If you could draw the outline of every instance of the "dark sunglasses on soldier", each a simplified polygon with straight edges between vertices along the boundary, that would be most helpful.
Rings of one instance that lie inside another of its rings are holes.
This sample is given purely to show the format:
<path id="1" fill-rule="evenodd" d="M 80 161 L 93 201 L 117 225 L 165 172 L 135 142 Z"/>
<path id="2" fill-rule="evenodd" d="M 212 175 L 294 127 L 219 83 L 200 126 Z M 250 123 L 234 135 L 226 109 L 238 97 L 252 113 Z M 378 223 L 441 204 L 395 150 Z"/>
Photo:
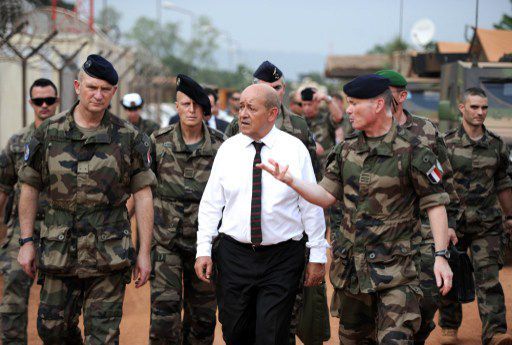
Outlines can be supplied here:
<path id="1" fill-rule="evenodd" d="M 57 100 L 57 97 L 47 97 L 45 98 L 31 98 L 32 103 L 36 105 L 37 106 L 42 106 L 44 102 L 45 103 L 49 106 L 53 105 Z"/>

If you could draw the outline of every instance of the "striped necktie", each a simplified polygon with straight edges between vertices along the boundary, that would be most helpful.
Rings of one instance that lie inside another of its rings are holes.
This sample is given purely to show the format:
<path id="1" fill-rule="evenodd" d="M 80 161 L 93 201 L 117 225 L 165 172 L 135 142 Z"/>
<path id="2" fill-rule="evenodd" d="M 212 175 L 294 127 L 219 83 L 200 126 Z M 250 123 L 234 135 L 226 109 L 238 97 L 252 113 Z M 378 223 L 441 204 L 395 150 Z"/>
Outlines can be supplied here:
<path id="1" fill-rule="evenodd" d="M 264 145 L 263 143 L 253 142 L 256 152 L 253 163 L 252 195 L 251 204 L 251 241 L 253 245 L 260 245 L 262 241 L 261 216 L 261 205 L 262 183 L 262 170 L 256 167 L 256 165 L 261 163 L 261 150 Z"/>

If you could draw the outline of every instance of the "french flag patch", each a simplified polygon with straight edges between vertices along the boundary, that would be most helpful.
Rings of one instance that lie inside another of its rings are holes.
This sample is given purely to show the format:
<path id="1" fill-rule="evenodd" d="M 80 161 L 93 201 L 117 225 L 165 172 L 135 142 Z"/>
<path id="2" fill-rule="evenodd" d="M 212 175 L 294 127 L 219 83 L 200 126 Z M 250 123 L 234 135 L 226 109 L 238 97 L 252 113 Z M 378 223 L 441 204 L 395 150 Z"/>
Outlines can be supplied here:
<path id="1" fill-rule="evenodd" d="M 436 160 L 436 164 L 435 164 L 431 167 L 427 173 L 427 176 L 431 183 L 436 184 L 440 182 L 442 180 L 443 170 L 439 162 L 439 161 Z"/>

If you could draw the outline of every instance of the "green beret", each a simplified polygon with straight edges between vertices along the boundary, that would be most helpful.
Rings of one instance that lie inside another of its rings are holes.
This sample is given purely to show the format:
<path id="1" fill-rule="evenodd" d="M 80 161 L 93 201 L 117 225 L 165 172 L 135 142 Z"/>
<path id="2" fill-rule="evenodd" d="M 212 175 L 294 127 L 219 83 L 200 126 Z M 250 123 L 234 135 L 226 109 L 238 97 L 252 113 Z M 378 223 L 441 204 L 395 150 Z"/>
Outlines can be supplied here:
<path id="1" fill-rule="evenodd" d="M 393 70 L 381 70 L 375 73 L 376 74 L 384 77 L 389 79 L 390 81 L 390 86 L 397 87 L 405 87 L 407 86 L 407 82 L 405 78 L 399 73 Z"/>

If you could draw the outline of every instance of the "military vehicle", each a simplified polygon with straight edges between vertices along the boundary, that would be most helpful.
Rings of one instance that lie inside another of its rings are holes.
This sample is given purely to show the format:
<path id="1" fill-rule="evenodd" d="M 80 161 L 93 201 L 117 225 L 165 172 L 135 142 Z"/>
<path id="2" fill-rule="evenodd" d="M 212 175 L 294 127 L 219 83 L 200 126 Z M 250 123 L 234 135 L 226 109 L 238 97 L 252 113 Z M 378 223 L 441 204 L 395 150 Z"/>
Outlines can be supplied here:
<path id="1" fill-rule="evenodd" d="M 499 135 L 510 145 L 512 144 L 512 63 L 508 62 L 479 62 L 476 66 L 469 62 L 458 61 L 450 63 L 443 64 L 441 70 L 440 94 L 439 109 L 439 116 L 441 131 L 456 126 L 460 120 L 460 113 L 458 109 L 458 105 L 460 101 L 460 97 L 464 90 L 470 87 L 480 87 L 486 92 L 489 102 L 489 109 L 486 121 L 486 127 Z"/>

